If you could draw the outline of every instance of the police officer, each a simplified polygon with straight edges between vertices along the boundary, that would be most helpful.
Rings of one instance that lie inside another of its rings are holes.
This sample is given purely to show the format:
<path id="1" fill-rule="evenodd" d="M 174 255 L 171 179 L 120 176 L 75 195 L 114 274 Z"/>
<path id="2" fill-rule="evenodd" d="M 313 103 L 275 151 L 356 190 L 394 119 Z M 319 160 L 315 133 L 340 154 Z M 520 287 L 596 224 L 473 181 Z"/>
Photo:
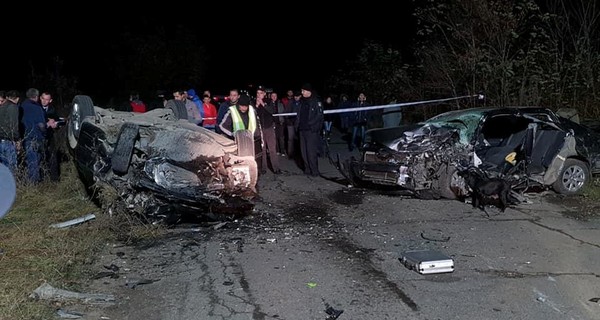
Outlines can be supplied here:
<path id="1" fill-rule="evenodd" d="M 320 134 L 323 127 L 324 116 L 322 103 L 314 92 L 311 84 L 307 83 L 301 87 L 302 98 L 300 107 L 297 115 L 296 128 L 299 134 L 300 140 L 300 146 L 304 167 L 304 174 L 314 176 L 320 176 L 318 165 L 318 153 L 321 140 Z"/>

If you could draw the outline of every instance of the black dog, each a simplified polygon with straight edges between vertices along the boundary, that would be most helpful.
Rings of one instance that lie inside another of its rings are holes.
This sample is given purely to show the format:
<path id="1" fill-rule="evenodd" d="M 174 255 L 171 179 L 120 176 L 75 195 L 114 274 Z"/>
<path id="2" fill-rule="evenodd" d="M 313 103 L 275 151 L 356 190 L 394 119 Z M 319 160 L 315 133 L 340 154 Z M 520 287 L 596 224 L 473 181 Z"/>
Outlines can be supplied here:
<path id="1" fill-rule="evenodd" d="M 489 178 L 484 172 L 477 168 L 470 168 L 466 170 L 458 172 L 459 176 L 463 177 L 466 183 L 471 188 L 472 203 L 473 207 L 481 209 L 485 211 L 485 205 L 496 205 L 503 213 L 508 206 L 510 188 L 511 190 L 510 183 L 504 179 L 498 177 L 496 178 Z"/>

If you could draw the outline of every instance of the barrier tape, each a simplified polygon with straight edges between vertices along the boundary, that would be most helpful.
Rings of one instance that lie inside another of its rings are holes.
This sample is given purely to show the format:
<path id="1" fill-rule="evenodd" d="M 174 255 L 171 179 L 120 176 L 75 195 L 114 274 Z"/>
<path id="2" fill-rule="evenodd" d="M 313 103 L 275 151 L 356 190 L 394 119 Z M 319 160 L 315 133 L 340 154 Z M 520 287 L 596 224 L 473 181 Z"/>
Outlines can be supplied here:
<path id="1" fill-rule="evenodd" d="M 349 112 L 364 111 L 381 109 L 397 107 L 403 107 L 424 104 L 436 103 L 464 99 L 469 98 L 473 98 L 484 99 L 484 96 L 480 94 L 475 94 L 473 95 L 468 95 L 450 98 L 445 98 L 441 99 L 418 101 L 412 102 L 391 104 L 383 105 L 360 107 L 356 107 L 340 109 L 328 110 L 324 110 L 323 114 L 331 114 Z M 294 112 L 290 113 L 281 113 L 273 114 L 273 116 L 295 116 L 298 114 Z M 208 118 L 203 119 L 217 119 L 213 117 Z"/>
<path id="2" fill-rule="evenodd" d="M 442 102 L 464 99 L 469 98 L 475 98 L 482 99 L 485 97 L 480 94 L 476 94 L 472 95 L 468 95 L 450 98 L 420 101 L 413 102 L 401 103 L 383 105 L 360 107 L 356 107 L 340 109 L 328 110 L 324 110 L 324 114 L 330 114 L 348 112 L 352 112 L 368 110 L 372 110 L 389 108 L 398 107 L 403 107 L 422 104 L 426 104 Z M 294 113 L 285 113 L 273 114 L 273 116 L 292 116 L 298 114 Z"/>

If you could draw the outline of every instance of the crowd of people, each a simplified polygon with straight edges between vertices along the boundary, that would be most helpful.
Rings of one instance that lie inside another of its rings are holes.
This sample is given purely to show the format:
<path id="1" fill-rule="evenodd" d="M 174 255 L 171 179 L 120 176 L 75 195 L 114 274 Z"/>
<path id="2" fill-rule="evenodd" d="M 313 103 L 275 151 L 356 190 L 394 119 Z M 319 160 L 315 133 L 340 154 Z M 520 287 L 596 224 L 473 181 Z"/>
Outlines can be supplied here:
<path id="1" fill-rule="evenodd" d="M 17 90 L 0 91 L 0 163 L 5 165 L 16 175 L 20 163 L 23 163 L 24 175 L 27 182 L 36 184 L 47 178 L 56 182 L 60 176 L 60 171 L 58 155 L 58 150 L 54 142 L 54 132 L 61 122 L 52 104 L 52 95 L 48 92 L 41 92 L 33 87 L 25 92 L 25 99 L 21 102 L 21 95 Z M 19 161 L 19 154 L 23 155 L 24 161 Z"/>
<path id="2" fill-rule="evenodd" d="M 280 99 L 277 92 L 258 86 L 253 98 L 237 89 L 231 89 L 228 96 L 219 104 L 207 89 L 200 97 L 194 89 L 180 89 L 158 93 L 159 101 L 153 101 L 148 107 L 137 92 L 130 92 L 128 111 L 140 113 L 159 107 L 172 108 L 178 117 L 233 139 L 238 130 L 250 130 L 260 144 L 261 161 L 260 165 L 262 175 L 270 168 L 274 174 L 281 174 L 280 156 L 296 160 L 306 175 L 319 176 L 318 157 L 325 155 L 324 146 L 334 126 L 347 136 L 349 150 L 360 148 L 373 113 L 360 108 L 369 106 L 366 95 L 360 92 L 354 101 L 344 94 L 340 95 L 337 104 L 331 95 L 321 98 L 310 84 L 306 83 L 298 90 L 287 90 L 286 95 Z M 48 92 L 40 92 L 33 87 L 26 91 L 24 102 L 17 91 L 0 92 L 0 161 L 15 172 L 19 163 L 24 163 L 23 168 L 28 182 L 37 183 L 46 178 L 57 182 L 60 169 L 57 150 L 53 137 L 54 133 L 60 122 L 52 103 L 52 95 Z M 401 117 L 399 110 L 390 109 L 380 115 L 386 126 L 400 125 Z M 21 153 L 23 161 L 17 161 Z"/>

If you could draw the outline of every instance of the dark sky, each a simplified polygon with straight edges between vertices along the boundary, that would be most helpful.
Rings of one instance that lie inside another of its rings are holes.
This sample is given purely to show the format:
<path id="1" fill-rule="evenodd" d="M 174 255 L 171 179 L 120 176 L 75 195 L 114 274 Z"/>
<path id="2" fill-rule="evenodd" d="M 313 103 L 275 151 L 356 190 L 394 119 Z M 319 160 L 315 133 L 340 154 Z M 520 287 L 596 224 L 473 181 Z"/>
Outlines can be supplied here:
<path id="1" fill-rule="evenodd" d="M 2 91 L 14 88 L 24 92 L 29 87 L 28 78 L 33 68 L 38 75 L 51 66 L 53 57 L 58 56 L 64 61 L 64 74 L 78 78 L 80 88 L 93 94 L 100 94 L 94 91 L 110 90 L 111 75 L 107 75 L 104 67 L 94 62 L 101 54 L 107 54 L 104 47 L 122 31 L 148 24 L 172 27 L 180 23 L 197 35 L 199 41 L 208 48 L 210 59 L 204 84 L 215 93 L 226 93 L 229 88 L 243 84 L 260 84 L 280 90 L 299 87 L 303 82 L 311 82 L 317 87 L 321 86 L 326 78 L 359 52 L 365 39 L 381 41 L 403 50 L 412 35 L 409 8 L 399 9 L 386 6 L 346 8 L 342 10 L 327 11 L 305 5 L 289 3 L 285 6 L 298 6 L 294 9 L 273 7 L 258 12 L 253 8 L 228 8 L 200 10 L 197 15 L 185 12 L 177 13 L 176 7 L 165 7 L 162 12 L 147 9 L 143 12 L 112 12 L 90 8 L 88 14 L 71 15 L 64 13 L 55 15 L 50 19 L 34 19 L 30 27 L 34 30 L 40 30 L 38 34 L 16 28 L 14 50 L 6 50 L 0 66 L 4 71 L 0 81 Z"/>

